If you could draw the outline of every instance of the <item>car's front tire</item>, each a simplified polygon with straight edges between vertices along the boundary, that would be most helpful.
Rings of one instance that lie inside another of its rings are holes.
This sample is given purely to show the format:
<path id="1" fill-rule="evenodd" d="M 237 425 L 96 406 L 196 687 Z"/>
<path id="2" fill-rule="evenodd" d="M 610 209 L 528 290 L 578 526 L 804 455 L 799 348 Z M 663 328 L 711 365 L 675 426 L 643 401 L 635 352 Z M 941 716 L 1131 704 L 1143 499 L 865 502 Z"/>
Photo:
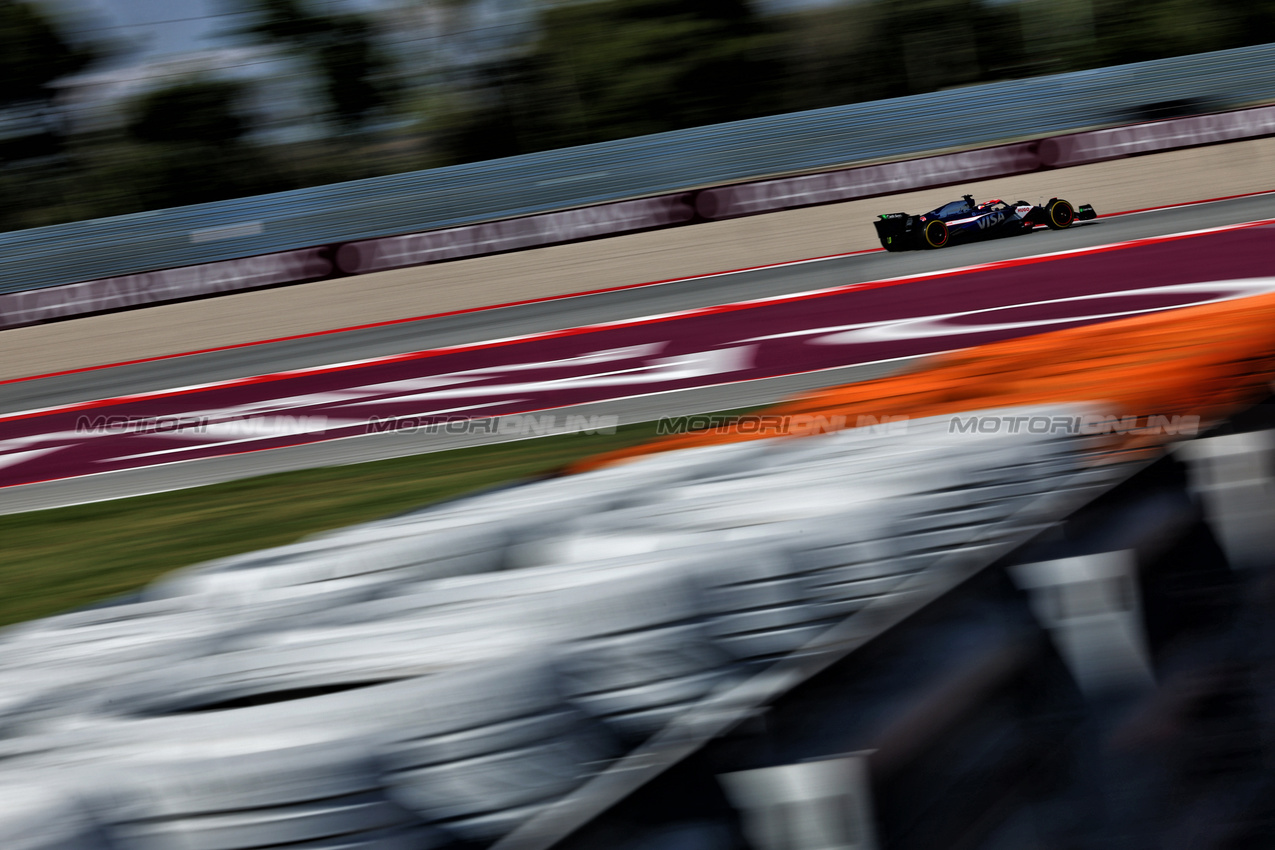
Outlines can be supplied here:
<path id="1" fill-rule="evenodd" d="M 1048 203 L 1045 209 L 1045 223 L 1050 229 L 1059 230 L 1069 228 L 1076 219 L 1076 213 L 1069 202 L 1059 199 L 1054 199 Z"/>

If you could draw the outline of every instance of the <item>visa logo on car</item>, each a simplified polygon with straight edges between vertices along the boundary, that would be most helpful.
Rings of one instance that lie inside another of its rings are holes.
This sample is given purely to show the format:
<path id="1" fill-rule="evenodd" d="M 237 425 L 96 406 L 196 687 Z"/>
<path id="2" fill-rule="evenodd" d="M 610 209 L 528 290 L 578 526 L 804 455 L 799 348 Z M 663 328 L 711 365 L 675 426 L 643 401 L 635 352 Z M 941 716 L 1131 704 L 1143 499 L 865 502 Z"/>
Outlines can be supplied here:
<path id="1" fill-rule="evenodd" d="M 987 216 L 978 220 L 978 225 L 981 230 L 1001 223 L 1004 219 L 1004 212 Z"/>

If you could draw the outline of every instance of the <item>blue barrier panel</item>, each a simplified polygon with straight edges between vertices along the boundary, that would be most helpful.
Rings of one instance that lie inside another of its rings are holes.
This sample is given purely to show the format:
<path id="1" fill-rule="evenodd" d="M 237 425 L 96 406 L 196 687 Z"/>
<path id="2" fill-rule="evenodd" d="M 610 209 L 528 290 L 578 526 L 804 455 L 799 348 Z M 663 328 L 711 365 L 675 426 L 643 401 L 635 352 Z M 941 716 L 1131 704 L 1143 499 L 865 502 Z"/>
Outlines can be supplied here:
<path id="1" fill-rule="evenodd" d="M 900 158 L 945 148 L 977 146 L 1135 120 L 1139 108 L 1176 100 L 1220 109 L 1275 99 L 1275 48 L 1274 44 L 994 84 L 735 122 L 515 157 L 232 200 L 0 234 L 0 292 L 11 292 L 157 269 L 172 268 L 400 233 L 426 230 L 881 159 Z"/>

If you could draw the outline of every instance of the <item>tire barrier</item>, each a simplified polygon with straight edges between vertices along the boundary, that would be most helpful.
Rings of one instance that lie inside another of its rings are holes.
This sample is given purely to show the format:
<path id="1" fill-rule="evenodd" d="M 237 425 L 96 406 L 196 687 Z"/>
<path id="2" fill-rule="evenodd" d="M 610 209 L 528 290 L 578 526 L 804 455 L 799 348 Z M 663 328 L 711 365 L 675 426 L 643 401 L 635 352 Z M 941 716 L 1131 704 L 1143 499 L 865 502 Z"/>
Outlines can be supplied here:
<path id="1" fill-rule="evenodd" d="M 0 788 L 6 802 L 0 813 L 0 834 L 5 836 L 6 846 L 15 850 L 114 850 L 91 819 L 87 808 L 70 793 L 60 789 L 24 781 L 20 783 L 6 784 Z"/>
<path id="2" fill-rule="evenodd" d="M 370 586 L 477 572 L 497 568 L 505 542 L 490 528 L 445 527 L 426 535 L 409 528 L 400 535 L 383 534 L 376 541 L 337 537 L 305 542 L 221 560 L 182 571 L 147 591 L 149 597 L 239 595 L 268 589 L 364 581 Z"/>
<path id="3" fill-rule="evenodd" d="M 15 681 L 38 664 L 60 671 L 55 681 L 31 681 L 0 727 L 0 782 L 31 774 L 50 784 L 50 807 L 85 800 L 84 842 L 99 834 L 123 850 L 243 850 L 274 847 L 428 848 L 454 841 L 487 845 L 518 829 L 679 719 L 869 609 L 894 606 L 925 587 L 927 571 L 947 557 L 982 566 L 1040 520 L 1023 509 L 1070 487 L 1071 477 L 1100 446 L 1082 435 L 949 435 L 937 420 L 912 422 L 906 434 L 834 434 L 687 449 L 571 477 L 535 482 L 180 571 L 155 583 L 143 601 L 24 624 L 5 633 L 0 681 Z M 610 534 L 660 542 L 607 551 Z M 1050 416 L 1079 411 L 1074 405 L 1008 411 Z M 11 843 L 0 818 L 0 845 Z"/>
<path id="4" fill-rule="evenodd" d="M 97 689 L 119 677 L 131 675 L 155 665 L 195 658 L 212 650 L 227 626 L 215 613 L 203 610 L 186 599 L 124 605 L 57 616 L 5 629 L 0 638 L 0 680 L 6 684 L 0 707 L 0 736 L 34 733 L 80 712 Z"/>
<path id="5" fill-rule="evenodd" d="M 1207 426 L 1267 393 L 1275 370 L 1274 297 L 1261 296 L 990 345 L 936 358 L 925 372 L 827 390 L 786 406 L 800 411 L 909 414 L 905 429 L 856 428 L 793 439 L 721 432 L 685 435 L 582 464 L 582 473 L 525 484 L 185 570 L 157 582 L 143 600 L 24 624 L 0 633 L 0 784 L 36 777 L 48 800 L 31 806 L 85 808 L 55 840 L 93 842 L 99 834 L 130 848 L 394 847 L 501 841 L 538 820 L 634 751 L 742 686 L 763 694 L 772 670 L 831 652 L 859 622 L 883 623 L 951 588 L 1112 487 L 1175 437 L 1153 429 L 1077 428 L 1102 410 L 1193 414 Z M 0 818 L 0 844 L 17 846 L 30 822 Z M 1240 487 L 1221 474 L 1201 465 L 1196 487 Z M 988 683 L 1017 668 L 989 649 Z M 1241 563 L 1256 545 L 1223 535 Z M 1088 593 L 1092 569 L 1067 579 L 1077 594 Z M 1036 555 L 1037 563 L 1071 563 L 1071 552 Z M 1019 428 L 980 428 L 978 422 L 1020 422 Z M 1230 440 L 1249 453 L 1258 440 Z M 938 687 L 934 706 L 950 702 Z"/>
<path id="6" fill-rule="evenodd" d="M 107 814 L 107 832 L 114 845 L 124 850 L 165 850 L 178 847 L 223 850 L 285 846 L 323 846 L 333 839 L 353 848 L 430 848 L 444 844 L 411 811 L 392 800 L 381 786 L 381 773 L 370 748 L 350 742 L 315 741 L 276 730 L 269 735 L 196 738 L 144 750 L 122 764 L 109 791 L 103 790 L 96 803 Z"/>
<path id="7" fill-rule="evenodd" d="M 927 371 L 828 390 L 784 407 L 800 411 L 909 414 L 905 429 L 855 428 L 793 439 L 726 432 L 684 436 L 581 464 L 583 472 L 492 492 L 186 570 L 158 581 L 143 600 L 26 623 L 0 632 L 0 788 L 20 784 L 30 813 L 0 813 L 0 846 L 236 850 L 272 848 L 425 848 L 519 841 L 598 781 L 642 773 L 629 759 L 662 740 L 682 746 L 729 711 L 766 709 L 833 658 L 859 661 L 876 694 L 923 694 L 915 710 L 892 716 L 890 701 L 836 703 L 819 732 L 843 754 L 873 744 L 873 772 L 923 770 L 916 730 L 947 737 L 932 752 L 979 772 L 1014 740 L 1043 753 L 1058 738 L 1047 724 L 1004 736 L 983 730 L 970 700 L 1039 699 L 1042 689 L 1007 690 L 1010 679 L 1063 663 L 1040 647 L 1047 626 L 1084 690 L 1107 691 L 1112 672 L 1073 649 L 1119 632 L 1145 667 L 1144 643 L 1169 646 L 1174 634 L 1140 636 L 1138 607 L 1120 594 L 1137 576 L 1131 557 L 1066 550 L 1067 535 L 1040 535 L 1147 464 L 1175 435 L 1160 429 L 1079 428 L 1109 410 L 1197 415 L 1206 426 L 1269 394 L 1275 370 L 1274 297 L 1261 296 L 990 345 L 934 359 Z M 1237 534 L 1256 516 L 1241 496 L 1265 485 L 1247 472 L 1271 444 L 1267 437 L 1231 435 L 1189 451 L 1192 479 L 1237 565 L 1254 572 L 1267 563 L 1261 539 Z M 1011 594 L 1013 575 L 1031 591 L 1014 616 L 994 616 L 966 587 Z M 835 735 L 868 715 L 883 717 L 880 735 L 857 743 Z M 977 626 L 940 641 L 943 599 Z M 1149 499 L 1140 504 L 1165 524 L 1196 513 Z M 1033 568 L 1004 572 L 983 568 L 1017 550 Z M 950 801 L 942 816 L 921 819 L 935 835 L 964 812 Z M 1128 530 L 1107 544 L 1135 556 L 1148 547 Z M 1101 516 L 1132 507 L 1124 492 L 1094 509 Z M 879 632 L 907 615 L 921 621 L 915 631 Z M 947 733 L 966 717 L 974 718 L 969 737 Z M 1198 538 L 1181 556 L 1193 564 L 1202 549 Z M 980 428 L 979 422 L 1020 423 L 1018 428 Z M 915 846 L 951 846 L 937 837 Z"/>

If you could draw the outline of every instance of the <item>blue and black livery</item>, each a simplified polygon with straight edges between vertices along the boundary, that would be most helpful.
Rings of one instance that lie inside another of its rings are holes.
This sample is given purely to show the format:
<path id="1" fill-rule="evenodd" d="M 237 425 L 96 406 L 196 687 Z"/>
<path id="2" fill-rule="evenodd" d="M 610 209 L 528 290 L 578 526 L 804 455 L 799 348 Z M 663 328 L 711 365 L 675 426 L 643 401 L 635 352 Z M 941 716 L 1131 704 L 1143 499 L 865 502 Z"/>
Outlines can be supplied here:
<path id="1" fill-rule="evenodd" d="M 970 195 L 965 195 L 962 200 L 946 204 L 936 210 L 920 215 L 897 213 L 880 215 L 874 223 L 882 245 L 888 252 L 945 247 L 950 242 L 1026 233 L 1041 225 L 1057 230 L 1068 228 L 1077 220 L 1091 220 L 1097 217 L 1092 205 L 1083 205 L 1077 209 L 1064 199 L 1052 198 L 1044 205 L 1033 205 L 1024 201 L 1008 204 L 999 199 L 979 203 Z"/>

